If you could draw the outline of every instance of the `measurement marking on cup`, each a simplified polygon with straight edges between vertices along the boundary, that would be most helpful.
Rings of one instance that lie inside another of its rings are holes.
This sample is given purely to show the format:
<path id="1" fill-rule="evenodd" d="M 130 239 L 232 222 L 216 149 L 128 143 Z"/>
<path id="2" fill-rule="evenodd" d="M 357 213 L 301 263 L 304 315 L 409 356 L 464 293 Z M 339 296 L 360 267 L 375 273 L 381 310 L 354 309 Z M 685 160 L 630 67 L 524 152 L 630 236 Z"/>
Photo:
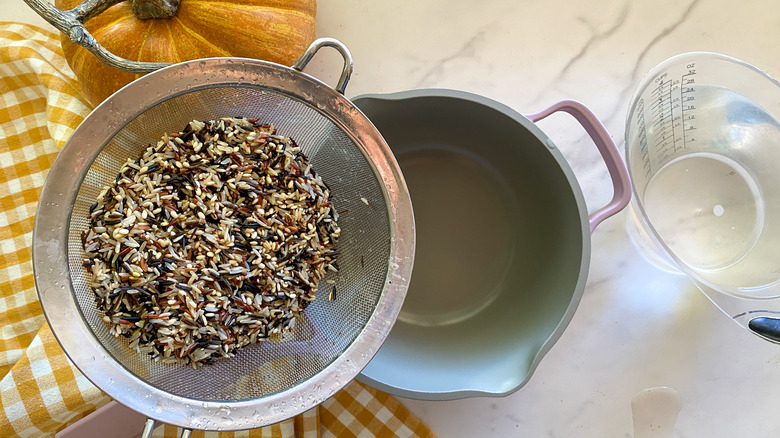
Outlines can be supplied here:
<path id="1" fill-rule="evenodd" d="M 689 112 L 695 109 L 695 87 L 694 89 L 696 71 L 695 68 L 695 63 L 687 64 L 688 72 L 681 76 L 681 83 L 684 87 L 681 87 L 681 95 L 683 103 L 681 107 L 681 115 L 683 136 L 682 136 L 683 148 L 687 148 L 688 141 L 694 141 L 695 137 L 688 138 L 688 133 L 695 130 L 695 127 L 693 126 L 691 121 L 695 119 L 694 115 Z"/>
<path id="2" fill-rule="evenodd" d="M 693 125 L 695 117 L 692 111 L 696 108 L 695 104 L 696 100 L 695 77 L 696 73 L 695 64 L 691 63 L 687 66 L 687 71 L 677 79 L 671 78 L 665 73 L 655 79 L 656 87 L 651 91 L 652 103 L 649 108 L 653 122 L 652 126 L 656 134 L 655 147 L 664 154 L 671 154 L 687 148 L 689 143 L 696 140 L 693 133 L 696 129 Z"/>
<path id="3" fill-rule="evenodd" d="M 677 139 L 674 130 L 675 125 L 674 122 L 674 110 L 675 106 L 674 103 L 675 100 L 673 96 L 673 92 L 675 88 L 674 85 L 677 81 L 673 83 L 670 82 L 669 89 L 669 100 L 670 104 L 669 113 L 670 122 L 672 123 L 671 130 L 672 128 L 672 141 L 673 151 L 677 152 Z"/>

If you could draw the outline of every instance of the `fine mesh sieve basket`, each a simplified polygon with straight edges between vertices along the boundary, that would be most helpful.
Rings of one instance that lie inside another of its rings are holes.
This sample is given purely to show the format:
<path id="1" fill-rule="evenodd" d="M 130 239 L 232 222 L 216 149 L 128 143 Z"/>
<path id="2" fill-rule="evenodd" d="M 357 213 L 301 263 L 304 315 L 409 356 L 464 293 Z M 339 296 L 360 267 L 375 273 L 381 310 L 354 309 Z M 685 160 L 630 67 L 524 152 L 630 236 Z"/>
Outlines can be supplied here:
<path id="1" fill-rule="evenodd" d="M 33 260 L 39 297 L 50 326 L 69 358 L 96 386 L 127 407 L 159 421 L 189 429 L 234 430 L 258 427 L 284 420 L 315 406 L 346 385 L 368 363 L 391 329 L 405 296 L 413 264 L 414 224 L 409 195 L 399 169 L 386 143 L 367 118 L 342 95 L 351 70 L 351 57 L 343 44 L 331 39 L 318 39 L 293 68 L 256 60 L 229 58 L 204 59 L 173 65 L 135 80 L 97 107 L 75 131 L 53 165 L 42 192 L 35 223 Z M 330 272 L 319 288 L 317 299 L 303 311 L 293 330 L 272 341 L 252 345 L 237 351 L 235 356 L 195 369 L 185 365 L 164 365 L 130 348 L 126 339 L 111 336 L 89 286 L 80 233 L 87 228 L 89 208 L 103 187 L 112 183 L 125 159 L 138 157 L 150 143 L 155 144 L 164 133 L 181 131 L 190 120 L 211 120 L 223 117 L 247 117 L 274 124 L 280 134 L 294 139 L 331 190 L 334 206 L 340 213 L 339 272 Z M 300 71 L 322 45 L 335 47 L 345 58 L 345 67 L 336 90 Z M 334 300 L 327 299 L 335 287 Z"/>

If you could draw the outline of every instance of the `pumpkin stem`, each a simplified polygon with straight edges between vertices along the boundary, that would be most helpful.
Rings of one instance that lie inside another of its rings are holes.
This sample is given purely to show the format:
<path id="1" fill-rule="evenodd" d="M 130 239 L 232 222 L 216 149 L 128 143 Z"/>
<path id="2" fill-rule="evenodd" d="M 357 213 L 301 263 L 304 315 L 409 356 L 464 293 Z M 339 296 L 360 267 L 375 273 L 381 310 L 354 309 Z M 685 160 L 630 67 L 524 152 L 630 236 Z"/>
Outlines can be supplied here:
<path id="1" fill-rule="evenodd" d="M 132 9 L 135 15 L 140 19 L 161 18 L 169 18 L 175 16 L 179 8 L 181 0 L 132 0 Z"/>

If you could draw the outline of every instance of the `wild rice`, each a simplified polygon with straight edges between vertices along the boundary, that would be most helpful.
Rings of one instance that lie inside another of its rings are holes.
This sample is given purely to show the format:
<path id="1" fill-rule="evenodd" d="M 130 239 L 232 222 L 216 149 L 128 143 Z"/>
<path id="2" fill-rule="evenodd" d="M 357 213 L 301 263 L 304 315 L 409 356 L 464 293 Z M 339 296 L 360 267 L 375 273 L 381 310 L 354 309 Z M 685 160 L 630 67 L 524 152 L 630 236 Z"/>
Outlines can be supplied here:
<path id="1" fill-rule="evenodd" d="M 89 272 L 98 308 L 113 335 L 127 338 L 132 348 L 165 363 L 184 363 L 195 367 L 221 357 L 232 357 L 236 349 L 293 328 L 295 318 L 315 297 L 318 284 L 328 270 L 335 270 L 336 251 L 333 247 L 340 233 L 329 189 L 293 140 L 277 134 L 274 128 L 251 119 L 228 118 L 207 122 L 191 121 L 182 132 L 164 135 L 156 145 L 150 145 L 139 159 L 127 161 L 111 186 L 104 187 L 89 213 L 90 227 L 82 236 L 86 257 L 84 265 Z"/>

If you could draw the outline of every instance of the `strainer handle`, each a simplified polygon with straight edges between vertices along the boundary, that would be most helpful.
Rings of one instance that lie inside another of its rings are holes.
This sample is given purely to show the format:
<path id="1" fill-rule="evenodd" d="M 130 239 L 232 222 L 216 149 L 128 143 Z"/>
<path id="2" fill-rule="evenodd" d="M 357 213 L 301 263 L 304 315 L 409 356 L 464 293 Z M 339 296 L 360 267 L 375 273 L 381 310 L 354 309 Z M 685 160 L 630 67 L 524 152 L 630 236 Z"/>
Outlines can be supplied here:
<path id="1" fill-rule="evenodd" d="M 143 430 L 139 438 L 151 438 L 155 427 L 155 420 L 148 418 L 145 423 Z M 182 429 L 180 436 L 180 438 L 190 438 L 192 433 L 191 429 Z"/>
<path id="2" fill-rule="evenodd" d="M 155 427 L 155 420 L 148 418 L 146 421 L 142 432 L 140 438 L 151 438 L 153 431 Z"/>
<path id="3" fill-rule="evenodd" d="M 577 101 L 569 100 L 564 100 L 554 104 L 548 108 L 537 113 L 526 115 L 529 120 L 536 122 L 558 111 L 563 111 L 573 116 L 583 127 L 597 146 L 609 172 L 613 186 L 613 197 L 607 205 L 597 210 L 589 215 L 589 222 L 591 234 L 601 222 L 622 210 L 630 202 L 631 192 L 631 184 L 626 165 L 621 156 L 616 145 L 604 126 L 595 115 L 585 106 Z"/>
<path id="4" fill-rule="evenodd" d="M 302 71 L 309 62 L 322 47 L 331 47 L 336 49 L 342 56 L 344 60 L 344 66 L 340 77 L 335 88 L 335 90 L 343 95 L 353 70 L 353 59 L 351 54 L 347 47 L 341 42 L 333 38 L 324 37 L 315 40 L 291 68 Z"/>

